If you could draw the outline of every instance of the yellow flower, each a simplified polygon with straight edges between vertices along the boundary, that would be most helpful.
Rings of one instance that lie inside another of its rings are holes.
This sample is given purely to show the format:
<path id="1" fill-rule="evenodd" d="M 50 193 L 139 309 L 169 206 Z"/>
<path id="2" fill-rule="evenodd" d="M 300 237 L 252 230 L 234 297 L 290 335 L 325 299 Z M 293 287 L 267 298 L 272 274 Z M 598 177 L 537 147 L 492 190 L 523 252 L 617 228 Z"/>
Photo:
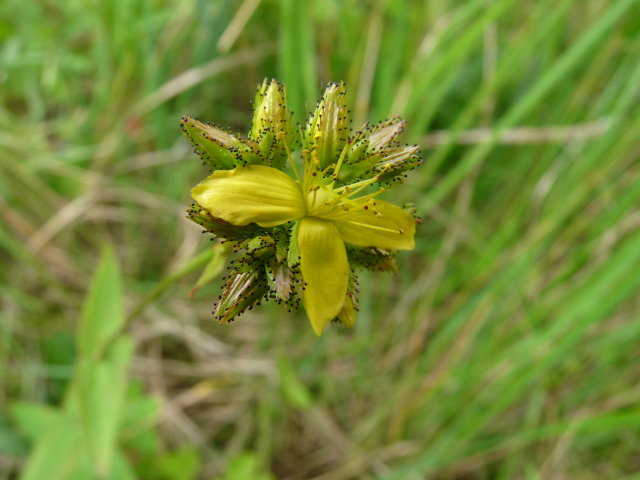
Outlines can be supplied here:
<path id="1" fill-rule="evenodd" d="M 213 218 L 239 228 L 256 224 L 266 230 L 291 225 L 289 250 L 299 256 L 299 272 L 304 283 L 302 302 L 315 333 L 320 336 L 327 323 L 336 318 L 348 326 L 353 325 L 357 308 L 347 249 L 378 249 L 382 252 L 413 249 L 416 220 L 408 211 L 377 198 L 385 189 L 381 186 L 400 180 L 404 171 L 418 164 L 415 146 L 401 147 L 392 142 L 405 125 L 397 118 L 372 128 L 368 126 L 349 139 L 346 103 L 344 99 L 344 84 L 331 84 L 303 133 L 301 158 L 294 160 L 288 144 L 293 138 L 283 85 L 265 82 L 258 92 L 253 127 L 248 140 L 239 139 L 214 127 L 198 123 L 187 117 L 182 125 L 199 153 L 206 149 L 203 159 L 216 168 L 211 175 L 192 189 L 191 196 Z M 229 155 L 218 153 L 223 147 L 232 151 L 237 159 L 235 168 L 228 169 Z M 283 172 L 287 158 L 291 174 Z M 303 168 L 301 174 L 297 165 L 301 160 Z M 215 144 L 207 147 L 208 138 Z M 235 142 L 231 149 L 224 144 Z M 263 162 L 254 162 L 255 155 Z"/>
<path id="2" fill-rule="evenodd" d="M 345 303 L 349 272 L 345 243 L 355 246 L 397 250 L 414 249 L 415 219 L 402 208 L 375 198 L 382 190 L 370 194 L 356 195 L 378 179 L 373 178 L 336 188 L 333 178 L 339 174 L 340 164 L 334 167 L 330 176 L 320 170 L 316 155 L 313 151 L 305 157 L 303 177 L 297 180 L 272 167 L 256 165 L 216 171 L 192 189 L 192 197 L 213 216 L 238 226 L 255 223 L 263 227 L 273 227 L 292 221 L 297 221 L 296 233 L 302 277 L 306 285 L 303 295 L 303 304 L 315 333 L 319 336 L 328 322 L 339 315 Z"/>

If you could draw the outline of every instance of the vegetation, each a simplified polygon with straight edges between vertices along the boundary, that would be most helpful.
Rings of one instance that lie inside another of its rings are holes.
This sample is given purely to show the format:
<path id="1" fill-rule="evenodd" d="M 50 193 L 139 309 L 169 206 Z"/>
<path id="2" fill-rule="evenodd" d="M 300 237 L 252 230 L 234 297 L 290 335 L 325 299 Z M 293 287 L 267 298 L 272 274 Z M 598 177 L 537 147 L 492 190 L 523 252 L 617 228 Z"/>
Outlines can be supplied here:
<path id="1" fill-rule="evenodd" d="M 3 0 L 0 13 L 0 478 L 53 479 L 357 479 L 638 479 L 640 430 L 640 294 L 640 43 L 639 0 L 438 1 L 382 0 L 272 0 L 59 2 Z M 210 314 L 220 287 L 221 253 L 185 215 L 191 187 L 207 172 L 178 129 L 182 114 L 215 121 L 247 133 L 254 89 L 266 77 L 285 82 L 295 122 L 306 118 L 327 82 L 344 80 L 350 93 L 353 127 L 400 114 L 409 123 L 403 141 L 420 144 L 425 162 L 385 198 L 395 203 L 414 202 L 424 221 L 416 229 L 416 250 L 398 254 L 399 274 L 360 274 L 360 312 L 354 328 L 328 327 L 320 339 L 312 333 L 302 312 L 289 314 L 269 303 L 224 326 Z"/>

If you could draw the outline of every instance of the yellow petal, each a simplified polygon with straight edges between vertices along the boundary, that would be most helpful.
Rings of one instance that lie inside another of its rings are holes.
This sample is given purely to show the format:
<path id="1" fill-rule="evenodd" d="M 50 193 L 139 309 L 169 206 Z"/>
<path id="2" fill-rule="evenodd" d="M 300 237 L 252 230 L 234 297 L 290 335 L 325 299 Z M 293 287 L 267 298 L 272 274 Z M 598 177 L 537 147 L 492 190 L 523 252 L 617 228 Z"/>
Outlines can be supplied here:
<path id="1" fill-rule="evenodd" d="M 304 216 L 306 211 L 303 196 L 298 184 L 286 174 L 274 168 L 254 165 L 254 166 L 239 167 L 233 170 L 222 170 L 216 171 L 192 189 L 191 196 L 212 215 L 238 226 L 254 223 L 264 227 L 272 227 Z"/>
<path id="2" fill-rule="evenodd" d="M 341 311 L 345 301 L 349 272 L 349 267 L 344 244 L 335 226 L 332 222 L 311 217 L 305 217 L 300 221 L 297 238 L 300 255 L 300 264 L 302 276 L 306 284 L 303 294 L 303 304 L 315 333 L 319 336 L 328 322 L 337 316 Z"/>
<path id="3" fill-rule="evenodd" d="M 338 219 L 335 220 L 335 224 L 342 238 L 345 242 L 355 246 L 400 250 L 410 250 L 414 248 L 415 220 L 412 216 L 400 207 L 384 201 L 376 200 L 374 202 L 363 205 L 357 207 L 353 206 Z"/>

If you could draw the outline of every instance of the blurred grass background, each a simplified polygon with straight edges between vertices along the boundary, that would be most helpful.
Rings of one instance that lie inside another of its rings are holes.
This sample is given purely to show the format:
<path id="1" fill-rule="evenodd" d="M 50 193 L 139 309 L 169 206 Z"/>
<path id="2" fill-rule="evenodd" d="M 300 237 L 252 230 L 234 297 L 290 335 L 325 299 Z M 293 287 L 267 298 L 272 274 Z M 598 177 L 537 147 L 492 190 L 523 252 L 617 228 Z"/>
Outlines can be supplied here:
<path id="1" fill-rule="evenodd" d="M 640 139 L 640 2 L 636 0 L 432 0 L 215 0 L 79 0 L 74 2 L 2 0 L 0 12 L 0 479 L 129 479 L 368 479 L 640 479 Z M 191 188 L 206 172 L 179 133 L 179 116 L 187 114 L 247 131 L 255 86 L 266 76 L 284 81 L 298 122 L 312 109 L 326 81 L 347 81 L 355 127 L 399 113 L 410 123 L 404 140 L 421 144 L 425 164 L 387 198 L 415 202 L 425 221 L 418 228 L 416 251 L 401 254 L 399 276 L 361 274 L 361 311 L 355 329 L 331 328 L 318 340 L 303 317 L 267 304 L 222 327 L 209 315 L 220 281 L 204 286 L 192 300 L 188 296 L 209 253 L 210 240 L 183 217 Z"/>

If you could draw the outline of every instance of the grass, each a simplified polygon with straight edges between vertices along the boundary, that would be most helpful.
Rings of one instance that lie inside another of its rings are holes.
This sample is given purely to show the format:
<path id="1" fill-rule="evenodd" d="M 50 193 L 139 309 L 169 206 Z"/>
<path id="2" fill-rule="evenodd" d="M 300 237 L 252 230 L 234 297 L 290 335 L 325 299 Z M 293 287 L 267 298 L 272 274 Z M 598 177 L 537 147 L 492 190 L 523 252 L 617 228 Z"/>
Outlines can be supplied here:
<path id="1" fill-rule="evenodd" d="M 640 24 L 637 0 L 442 1 L 197 1 L 23 2 L 4 0 L 0 12 L 0 479 L 16 478 L 34 467 L 39 436 L 51 411 L 62 412 L 101 442 L 98 457 L 133 478 L 440 479 L 634 479 L 638 474 L 640 302 L 640 171 L 638 135 L 640 128 Z M 317 340 L 303 317 L 267 304 L 227 326 L 216 325 L 209 313 L 220 284 L 217 278 L 188 297 L 211 254 L 209 240 L 184 218 L 189 189 L 205 172 L 178 131 L 179 116 L 188 114 L 246 131 L 255 87 L 266 76 L 284 81 L 298 121 L 312 108 L 326 81 L 346 80 L 351 95 L 353 126 L 399 114 L 410 123 L 404 139 L 421 144 L 425 164 L 388 198 L 416 204 L 425 221 L 418 228 L 416 251 L 401 254 L 399 276 L 361 275 L 361 313 L 353 330 L 331 328 Z M 125 326 L 109 333 L 135 343 L 128 392 L 121 411 L 89 395 L 94 388 L 80 378 L 89 360 L 81 346 L 91 314 L 89 288 L 105 244 L 113 246 L 122 274 L 99 289 L 107 306 L 121 281 Z M 99 424 L 73 408 L 74 394 L 120 424 Z"/>

